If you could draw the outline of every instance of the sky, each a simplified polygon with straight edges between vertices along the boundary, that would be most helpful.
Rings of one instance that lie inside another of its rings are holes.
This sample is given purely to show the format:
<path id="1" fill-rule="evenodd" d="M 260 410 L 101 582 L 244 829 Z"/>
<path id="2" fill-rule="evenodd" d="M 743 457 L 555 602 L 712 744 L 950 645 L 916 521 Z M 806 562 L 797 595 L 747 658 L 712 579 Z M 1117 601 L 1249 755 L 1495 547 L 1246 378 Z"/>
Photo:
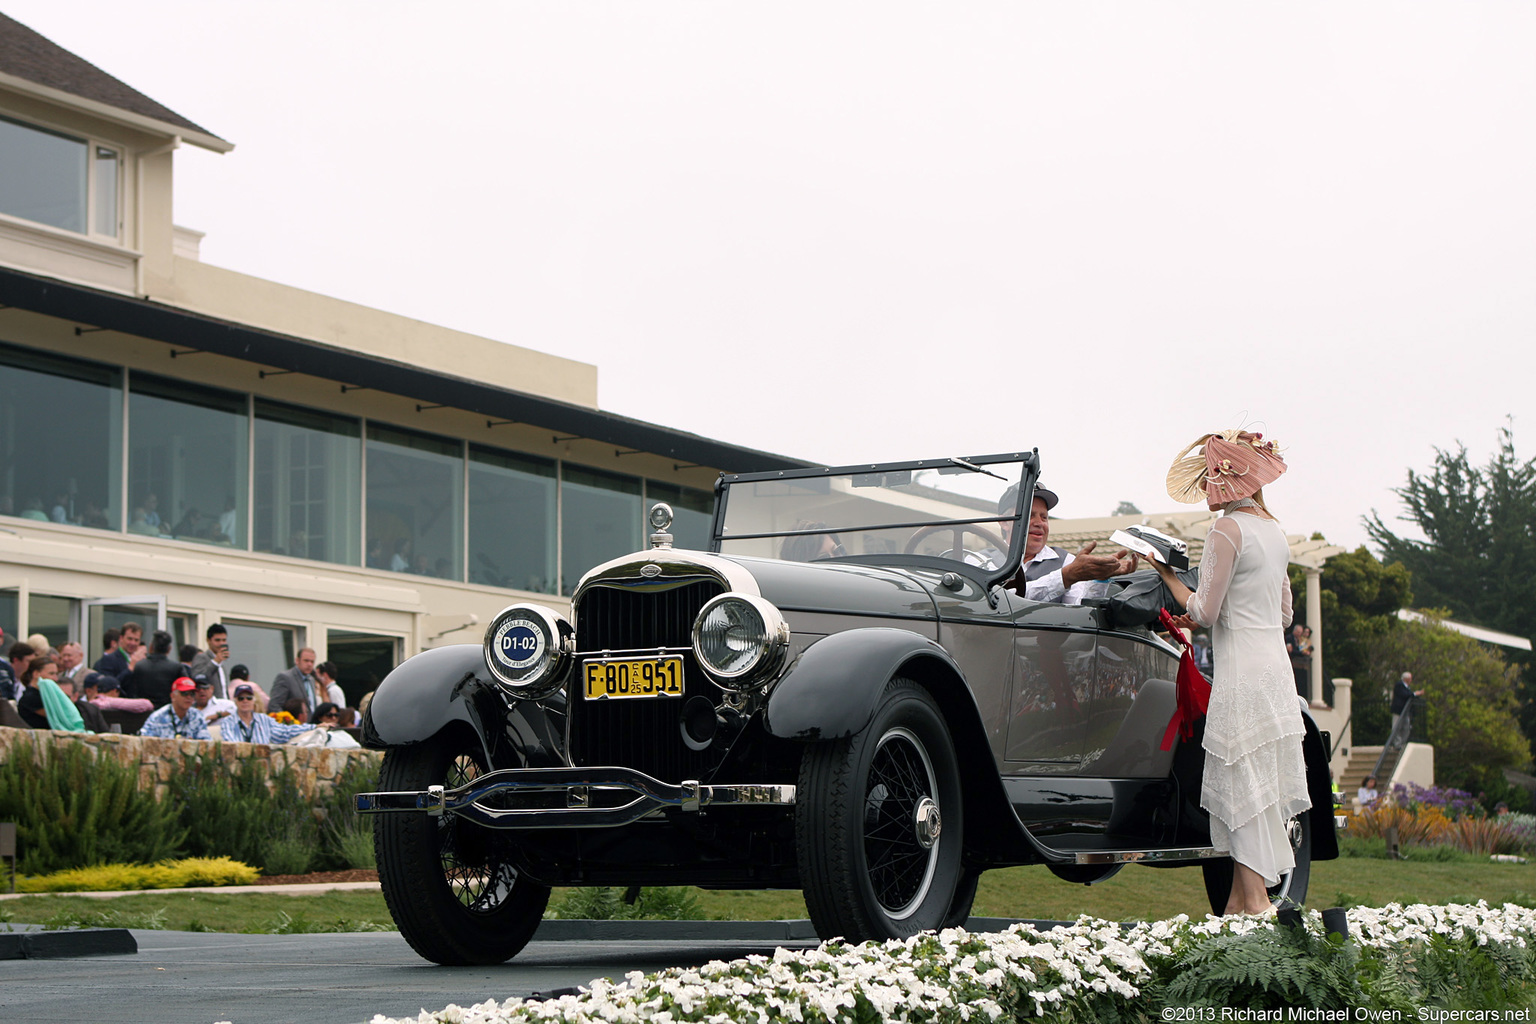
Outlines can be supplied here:
<path id="1" fill-rule="evenodd" d="M 1406 474 L 1462 443 L 1481 464 L 1511 422 L 1518 454 L 1536 455 L 1536 12 L 1531 3 L 841 3 L 471 2 L 0 0 L 0 9 L 237 146 L 223 156 L 184 146 L 176 156 L 176 223 L 205 232 L 205 262 L 596 365 L 601 408 L 749 447 L 835 465 L 1037 449 L 1061 517 L 1107 516 L 1123 500 L 1149 512 L 1175 510 L 1163 481 L 1172 456 L 1203 432 L 1246 425 L 1280 441 L 1291 470 L 1266 493 L 1287 529 L 1356 547 L 1371 509 L 1393 523 Z"/>

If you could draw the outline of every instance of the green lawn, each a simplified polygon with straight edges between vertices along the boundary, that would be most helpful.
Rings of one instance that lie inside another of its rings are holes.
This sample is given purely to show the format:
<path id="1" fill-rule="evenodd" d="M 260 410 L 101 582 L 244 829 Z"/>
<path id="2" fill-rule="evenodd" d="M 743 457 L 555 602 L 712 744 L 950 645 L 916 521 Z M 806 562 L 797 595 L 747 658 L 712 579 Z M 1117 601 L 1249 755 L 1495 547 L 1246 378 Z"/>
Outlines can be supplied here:
<path id="1" fill-rule="evenodd" d="M 258 932 L 347 931 L 394 928 L 378 892 L 351 890 L 305 897 L 259 893 L 139 894 L 108 899 L 56 895 L 32 896 L 0 902 L 0 920 L 59 926 L 102 926 Z M 1130 865 L 1113 878 L 1092 887 L 1059 881 L 1042 866 L 991 871 L 982 877 L 974 912 L 981 916 L 1070 919 L 1084 913 L 1114 920 L 1167 918 L 1183 912 L 1198 917 L 1208 909 L 1199 868 L 1161 869 Z M 1393 901 L 1430 903 L 1473 902 L 1536 904 L 1536 864 L 1498 864 L 1470 857 L 1434 862 L 1426 852 L 1420 859 L 1393 861 L 1372 857 L 1350 857 L 1314 864 L 1308 904 L 1315 908 L 1343 905 L 1379 906 Z M 762 920 L 806 917 L 802 896 L 794 891 L 697 892 L 706 916 L 715 919 Z"/>

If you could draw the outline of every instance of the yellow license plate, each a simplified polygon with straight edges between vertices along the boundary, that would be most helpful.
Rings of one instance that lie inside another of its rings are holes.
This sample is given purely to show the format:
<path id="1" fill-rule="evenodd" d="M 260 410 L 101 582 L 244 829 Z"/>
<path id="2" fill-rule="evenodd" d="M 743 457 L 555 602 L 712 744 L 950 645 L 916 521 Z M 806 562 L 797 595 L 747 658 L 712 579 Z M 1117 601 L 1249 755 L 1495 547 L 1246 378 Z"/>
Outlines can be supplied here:
<path id="1" fill-rule="evenodd" d="M 585 699 L 618 699 L 679 696 L 683 694 L 683 661 L 681 657 L 670 656 L 657 658 L 602 660 L 589 661 L 584 664 Z"/>

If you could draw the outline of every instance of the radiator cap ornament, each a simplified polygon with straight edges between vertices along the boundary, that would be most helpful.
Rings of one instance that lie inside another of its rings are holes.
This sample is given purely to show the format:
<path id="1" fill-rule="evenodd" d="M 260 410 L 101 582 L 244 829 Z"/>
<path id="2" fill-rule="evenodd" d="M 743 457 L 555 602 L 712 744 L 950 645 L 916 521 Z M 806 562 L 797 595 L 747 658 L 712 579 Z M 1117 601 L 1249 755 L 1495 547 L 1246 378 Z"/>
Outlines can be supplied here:
<path id="1" fill-rule="evenodd" d="M 671 549 L 673 538 L 668 531 L 674 519 L 673 509 L 667 503 L 658 502 L 649 510 L 648 521 L 654 532 L 651 534 L 650 541 L 653 548 L 662 549 Z"/>

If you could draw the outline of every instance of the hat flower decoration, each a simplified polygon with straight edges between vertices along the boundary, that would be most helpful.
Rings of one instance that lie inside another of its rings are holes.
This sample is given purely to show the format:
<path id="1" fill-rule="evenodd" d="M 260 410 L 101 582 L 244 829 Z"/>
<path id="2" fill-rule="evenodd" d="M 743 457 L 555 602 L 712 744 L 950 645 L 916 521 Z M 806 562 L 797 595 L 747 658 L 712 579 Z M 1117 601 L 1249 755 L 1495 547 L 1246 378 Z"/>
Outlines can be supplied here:
<path id="1" fill-rule="evenodd" d="M 1183 503 L 1206 502 L 1214 506 L 1249 497 L 1266 484 L 1278 478 L 1287 468 L 1277 443 L 1257 432 L 1235 429 L 1202 435 L 1178 454 L 1168 472 L 1166 481 L 1168 493 L 1173 499 Z"/>

